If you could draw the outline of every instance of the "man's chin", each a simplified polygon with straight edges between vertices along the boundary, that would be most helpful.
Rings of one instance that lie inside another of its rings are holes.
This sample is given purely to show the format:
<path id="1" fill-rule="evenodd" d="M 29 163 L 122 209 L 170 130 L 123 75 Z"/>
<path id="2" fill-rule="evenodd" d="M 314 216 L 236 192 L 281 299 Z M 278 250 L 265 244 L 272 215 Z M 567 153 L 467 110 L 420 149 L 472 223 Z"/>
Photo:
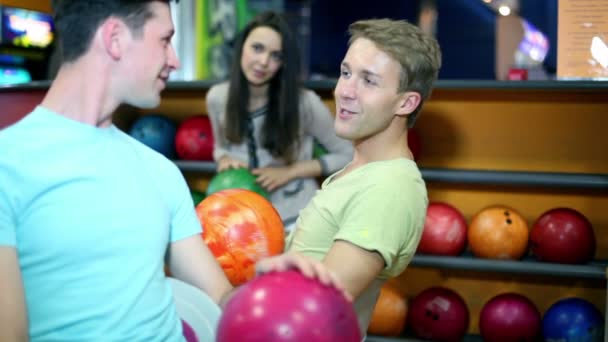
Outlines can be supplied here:
<path id="1" fill-rule="evenodd" d="M 345 140 L 354 140 L 355 137 L 351 134 L 348 133 L 350 132 L 342 132 L 338 130 L 336 130 L 336 136 Z"/>
<path id="2" fill-rule="evenodd" d="M 138 108 L 145 109 L 153 109 L 159 106 L 160 104 L 160 95 L 157 95 L 157 96 L 144 99 L 138 99 L 126 102 L 127 104 Z"/>
<path id="3" fill-rule="evenodd" d="M 337 136 L 340 138 L 347 140 L 352 140 L 353 138 L 349 131 L 340 126 L 338 123 L 334 123 L 334 130 Z"/>

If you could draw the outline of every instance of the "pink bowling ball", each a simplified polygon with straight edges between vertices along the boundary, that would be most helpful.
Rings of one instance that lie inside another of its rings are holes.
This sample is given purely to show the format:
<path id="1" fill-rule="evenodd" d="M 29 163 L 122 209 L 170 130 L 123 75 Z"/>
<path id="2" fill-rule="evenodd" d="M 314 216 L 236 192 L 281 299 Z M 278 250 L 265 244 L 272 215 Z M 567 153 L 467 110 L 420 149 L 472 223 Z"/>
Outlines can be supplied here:
<path id="1" fill-rule="evenodd" d="M 217 342 L 251 342 L 296 341 L 319 342 L 329 341 L 360 342 L 361 338 L 357 317 L 352 304 L 347 301 L 341 292 L 333 287 L 327 286 L 314 279 L 307 278 L 298 271 L 290 270 L 282 272 L 272 272 L 257 277 L 243 285 L 228 302 L 220 320 L 217 333 Z"/>
<path id="2" fill-rule="evenodd" d="M 184 320 L 182 319 L 181 321 L 182 325 L 183 335 L 186 341 L 187 342 L 199 342 L 198 338 L 192 327 Z"/>
<path id="3" fill-rule="evenodd" d="M 504 293 L 496 296 L 489 300 L 483 307 L 480 313 L 480 317 L 479 326 L 481 335 L 484 341 L 491 342 L 502 342 L 517 341 L 524 342 L 529 341 L 531 342 L 540 340 L 541 324 L 541 314 L 534 304 L 525 296 L 515 293 Z"/>

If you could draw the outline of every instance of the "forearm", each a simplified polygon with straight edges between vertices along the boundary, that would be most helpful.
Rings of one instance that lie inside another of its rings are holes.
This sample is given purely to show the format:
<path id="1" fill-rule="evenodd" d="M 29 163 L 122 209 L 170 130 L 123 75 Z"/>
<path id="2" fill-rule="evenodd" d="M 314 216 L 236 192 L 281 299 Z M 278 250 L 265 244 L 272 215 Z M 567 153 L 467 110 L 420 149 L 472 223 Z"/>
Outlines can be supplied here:
<path id="1" fill-rule="evenodd" d="M 3 321 L 0 325 L 0 341 L 13 342 L 25 342 L 29 341 L 27 331 L 28 330 L 24 328 L 22 329 L 16 326 L 10 325 L 10 319 L 3 314 L 0 314 L 0 321 Z"/>
<path id="2" fill-rule="evenodd" d="M 215 302 L 219 304 L 222 300 L 233 288 L 224 273 L 222 269 L 199 236 L 194 236 L 173 243 L 171 244 L 169 256 L 169 265 L 172 276 L 202 290 Z"/>
<path id="3" fill-rule="evenodd" d="M 311 160 L 306 160 L 298 161 L 293 164 L 289 168 L 289 172 L 291 180 L 292 179 L 310 177 L 316 177 L 321 176 L 322 172 L 321 164 L 318 160 L 315 159 Z"/>
<path id="4" fill-rule="evenodd" d="M 25 301 L 25 297 L 22 280 L 15 248 L 0 247 L 0 341 L 28 341 L 28 330 L 27 313 Z"/>
<path id="5" fill-rule="evenodd" d="M 220 299 L 218 303 L 222 310 L 224 309 L 226 305 L 233 296 L 238 290 L 241 287 L 234 287 L 229 291 L 225 292 L 223 296 Z"/>
<path id="6" fill-rule="evenodd" d="M 326 267 L 334 272 L 337 277 L 345 286 L 346 291 L 355 298 L 358 298 L 380 273 L 384 267 L 384 261 L 380 255 L 376 252 L 366 250 L 346 241 L 339 240 L 335 242 L 325 257 L 323 261 Z"/>

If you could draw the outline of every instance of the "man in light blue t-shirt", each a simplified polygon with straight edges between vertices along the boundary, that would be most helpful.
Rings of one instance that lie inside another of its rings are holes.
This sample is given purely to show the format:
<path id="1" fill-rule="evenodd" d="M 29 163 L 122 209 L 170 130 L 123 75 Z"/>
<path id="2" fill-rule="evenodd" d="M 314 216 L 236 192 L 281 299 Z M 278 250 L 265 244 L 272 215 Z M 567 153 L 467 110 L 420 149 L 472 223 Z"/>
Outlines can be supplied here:
<path id="1" fill-rule="evenodd" d="M 201 289 L 221 306 L 234 290 L 200 236 L 201 230 L 185 180 L 173 163 L 116 128 L 112 123 L 112 114 L 121 103 L 143 108 L 157 107 L 169 75 L 180 64 L 170 42 L 174 31 L 169 1 L 79 0 L 53 0 L 56 27 L 61 41 L 63 64 L 41 104 L 23 119 L 0 132 L 0 341 L 182 341 L 183 337 L 172 294 L 163 269 L 166 261 L 173 276 Z M 292 253 L 265 260 L 257 265 L 260 272 L 298 266 L 307 275 L 335 285 L 330 273 L 318 263 L 297 254 Z"/>

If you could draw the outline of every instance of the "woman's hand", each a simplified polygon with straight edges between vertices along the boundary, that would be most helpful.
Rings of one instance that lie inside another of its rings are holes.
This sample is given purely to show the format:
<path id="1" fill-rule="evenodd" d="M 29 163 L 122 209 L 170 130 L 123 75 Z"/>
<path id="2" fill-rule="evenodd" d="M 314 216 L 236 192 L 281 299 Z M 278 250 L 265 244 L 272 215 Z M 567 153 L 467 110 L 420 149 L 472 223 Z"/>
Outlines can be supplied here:
<path id="1" fill-rule="evenodd" d="M 257 176 L 256 182 L 266 190 L 269 192 L 271 192 L 280 187 L 286 184 L 293 179 L 291 167 L 265 167 L 263 168 L 256 168 L 251 171 L 253 175 Z"/>
<path id="2" fill-rule="evenodd" d="M 223 155 L 217 162 L 217 172 L 220 172 L 229 169 L 247 168 L 248 167 L 247 163 L 237 159 L 235 159 L 226 155 Z"/>

